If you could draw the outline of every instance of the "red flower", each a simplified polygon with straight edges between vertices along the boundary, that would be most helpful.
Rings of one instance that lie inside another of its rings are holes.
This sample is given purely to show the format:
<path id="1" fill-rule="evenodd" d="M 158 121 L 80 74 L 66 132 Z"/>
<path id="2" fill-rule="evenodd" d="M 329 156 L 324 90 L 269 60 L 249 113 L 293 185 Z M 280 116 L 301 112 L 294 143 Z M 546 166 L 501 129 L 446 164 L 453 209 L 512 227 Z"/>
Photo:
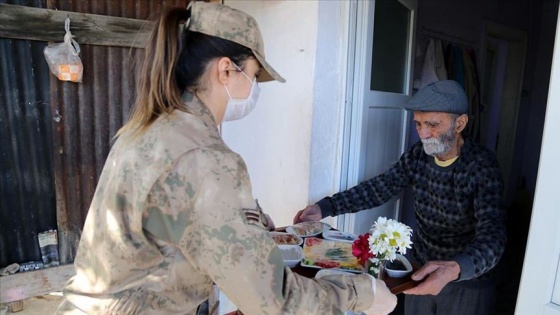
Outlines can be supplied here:
<path id="1" fill-rule="evenodd" d="M 356 257 L 357 257 L 361 264 L 365 264 L 369 259 L 374 257 L 374 256 L 370 251 L 368 239 L 370 237 L 370 233 L 366 233 L 364 234 L 359 236 L 359 238 L 353 242 L 352 247 L 352 254 Z"/>

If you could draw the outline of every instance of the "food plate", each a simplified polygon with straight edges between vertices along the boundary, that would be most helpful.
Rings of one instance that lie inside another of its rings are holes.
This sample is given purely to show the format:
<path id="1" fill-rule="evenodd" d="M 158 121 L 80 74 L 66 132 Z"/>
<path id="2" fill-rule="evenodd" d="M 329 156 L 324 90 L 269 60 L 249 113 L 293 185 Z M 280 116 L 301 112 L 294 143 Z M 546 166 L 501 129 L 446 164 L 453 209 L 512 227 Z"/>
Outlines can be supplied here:
<path id="1" fill-rule="evenodd" d="M 337 231 L 331 230 L 333 231 L 326 231 L 322 234 L 324 239 L 337 241 L 352 242 L 358 239 L 358 237 L 354 234 L 347 232 Z"/>
<path id="2" fill-rule="evenodd" d="M 304 240 L 303 252 L 305 256 L 301 262 L 302 266 L 314 268 L 323 268 L 341 270 L 359 273 L 365 271 L 364 266 L 360 264 L 357 258 L 352 255 L 352 243 L 339 241 L 325 240 L 313 237 L 309 237 Z"/>
<path id="3" fill-rule="evenodd" d="M 286 230 L 289 233 L 297 235 L 301 237 L 306 237 L 315 236 L 321 234 L 322 232 L 330 230 L 331 226 L 329 224 L 321 222 L 303 222 L 287 227 Z"/>
<path id="4" fill-rule="evenodd" d="M 294 234 L 281 232 L 270 232 L 270 234 L 273 239 L 276 243 L 278 245 L 300 245 L 303 243 L 303 239 L 300 237 Z"/>

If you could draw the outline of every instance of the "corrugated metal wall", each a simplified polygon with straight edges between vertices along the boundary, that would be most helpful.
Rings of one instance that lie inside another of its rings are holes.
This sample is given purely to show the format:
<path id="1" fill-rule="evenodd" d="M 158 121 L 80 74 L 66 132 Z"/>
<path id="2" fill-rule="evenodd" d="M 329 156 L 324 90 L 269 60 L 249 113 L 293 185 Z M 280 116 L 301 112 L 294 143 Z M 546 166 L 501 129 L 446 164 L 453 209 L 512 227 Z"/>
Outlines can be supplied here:
<path id="1" fill-rule="evenodd" d="M 141 66 L 142 50 L 119 47 L 107 47 L 81 44 L 81 58 L 84 65 L 83 83 L 60 82 L 49 73 L 42 55 L 42 48 L 47 43 L 0 39 L 2 84 L 1 124 L 2 164 L 2 229 L 0 241 L 0 268 L 8 263 L 40 259 L 36 233 L 51 227 L 58 219 L 59 243 L 61 263 L 69 263 L 73 260 L 85 218 L 100 174 L 111 145 L 111 139 L 127 117 L 132 104 L 137 71 Z M 162 1 L 140 0 L 90 0 L 78 1 L 46 0 L 46 7 L 50 9 L 141 19 L 148 19 L 158 14 L 163 7 L 180 6 L 185 7 L 189 0 Z M 29 2 L 27 1 L 0 2 L 45 7 L 44 1 Z M 43 195 L 35 196 L 23 188 L 28 183 Z M 30 82 L 34 82 L 42 78 L 42 86 L 29 90 Z M 9 64 L 22 73 L 31 73 L 24 77 L 13 73 Z M 5 179 L 14 172 L 19 176 L 10 183 Z M 8 221 L 14 230 L 3 232 Z M 6 238 L 17 230 L 20 236 Z M 25 107 L 27 103 L 35 104 L 35 108 Z M 16 149 L 5 150 L 3 146 L 12 146 Z M 50 90 L 44 87 L 49 82 Z M 31 110 L 34 114 L 24 114 Z M 43 106 L 36 105 L 40 101 Z"/>
<path id="2" fill-rule="evenodd" d="M 50 229 L 56 229 L 56 211 L 54 185 L 52 151 L 52 138 L 49 87 L 49 70 L 42 52 L 47 43 L 23 40 L 0 38 L 0 218 L 0 267 L 14 262 L 41 261 L 37 233 Z M 4 3 L 41 7 L 45 7 L 44 1 L 0 1 Z"/>
<path id="3" fill-rule="evenodd" d="M 83 82 L 80 84 L 51 80 L 51 107 L 54 117 L 54 167 L 55 173 L 57 210 L 61 260 L 65 263 L 73 261 L 82 227 L 100 174 L 111 145 L 111 140 L 126 119 L 133 101 L 137 70 L 141 66 L 142 50 L 118 47 L 109 47 L 89 45 L 81 45 L 81 56 L 84 67 Z M 49 0 L 46 8 L 68 11 L 141 19 L 147 19 L 157 15 L 164 6 L 186 6 L 186 1 L 138 1 L 127 0 L 101 1 L 97 0 L 77 1 Z"/>

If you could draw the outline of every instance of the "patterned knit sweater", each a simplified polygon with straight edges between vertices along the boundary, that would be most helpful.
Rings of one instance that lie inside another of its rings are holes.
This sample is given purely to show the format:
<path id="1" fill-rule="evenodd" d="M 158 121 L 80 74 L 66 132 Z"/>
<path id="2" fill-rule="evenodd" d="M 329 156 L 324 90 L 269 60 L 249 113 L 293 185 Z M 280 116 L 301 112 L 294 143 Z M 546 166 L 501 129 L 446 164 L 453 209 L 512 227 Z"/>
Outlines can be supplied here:
<path id="1" fill-rule="evenodd" d="M 483 276 L 497 264 L 504 250 L 506 241 L 505 212 L 502 206 L 502 197 L 503 185 L 499 168 L 494 154 L 487 149 L 467 139 L 461 149 L 460 157 L 450 166 L 441 167 L 436 164 L 433 157 L 424 153 L 422 143 L 418 142 L 402 155 L 398 162 L 384 173 L 361 183 L 350 189 L 325 198 L 318 202 L 324 217 L 355 212 L 376 207 L 384 203 L 407 187 L 412 187 L 417 225 L 413 235 L 413 257 L 421 263 L 433 260 L 454 260 L 460 265 L 461 271 L 458 281 L 473 279 L 483 280 L 489 275 Z"/>

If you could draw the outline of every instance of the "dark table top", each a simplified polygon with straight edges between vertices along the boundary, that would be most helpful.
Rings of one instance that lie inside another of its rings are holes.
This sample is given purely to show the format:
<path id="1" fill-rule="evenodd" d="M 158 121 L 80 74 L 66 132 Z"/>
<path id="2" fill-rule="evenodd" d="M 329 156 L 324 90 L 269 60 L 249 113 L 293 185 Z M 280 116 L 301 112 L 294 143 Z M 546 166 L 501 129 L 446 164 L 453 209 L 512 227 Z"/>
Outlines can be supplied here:
<path id="1" fill-rule="evenodd" d="M 390 277 L 386 274 L 382 275 L 382 279 L 386 284 L 393 294 L 398 294 L 417 285 L 419 283 L 409 278 L 412 273 L 402 278 L 394 278 Z M 299 264 L 295 267 L 291 268 L 292 271 L 300 275 L 304 276 L 308 278 L 314 278 L 316 274 L 320 269 L 316 268 L 304 267 Z M 275 228 L 275 231 L 280 232 L 286 232 L 286 227 Z M 235 311 L 225 315 L 244 315 L 239 311 Z M 418 268 L 413 265 L 413 272 Z M 316 236 L 321 238 L 323 236 Z"/>
<path id="2" fill-rule="evenodd" d="M 386 273 L 382 275 L 382 279 L 386 284 L 393 294 L 397 294 L 401 293 L 406 290 L 412 288 L 419 283 L 411 279 L 411 274 L 401 278 L 397 278 L 389 277 Z M 294 272 L 301 275 L 309 278 L 313 278 L 320 269 L 316 268 L 305 267 L 298 264 L 296 267 L 291 268 Z M 285 232 L 287 227 L 281 227 L 275 230 L 279 232 Z M 418 269 L 415 265 L 412 272 Z M 321 235 L 316 237 L 322 237 Z"/>
<path id="3" fill-rule="evenodd" d="M 419 283 L 413 280 L 412 280 L 410 276 L 413 273 L 401 278 L 396 278 L 390 277 L 386 274 L 382 275 L 382 279 L 386 284 L 393 294 L 397 294 L 401 293 L 406 290 L 412 288 Z M 300 265 L 290 269 L 300 275 L 304 276 L 308 278 L 313 278 L 320 269 L 316 268 L 304 267 Z"/>

